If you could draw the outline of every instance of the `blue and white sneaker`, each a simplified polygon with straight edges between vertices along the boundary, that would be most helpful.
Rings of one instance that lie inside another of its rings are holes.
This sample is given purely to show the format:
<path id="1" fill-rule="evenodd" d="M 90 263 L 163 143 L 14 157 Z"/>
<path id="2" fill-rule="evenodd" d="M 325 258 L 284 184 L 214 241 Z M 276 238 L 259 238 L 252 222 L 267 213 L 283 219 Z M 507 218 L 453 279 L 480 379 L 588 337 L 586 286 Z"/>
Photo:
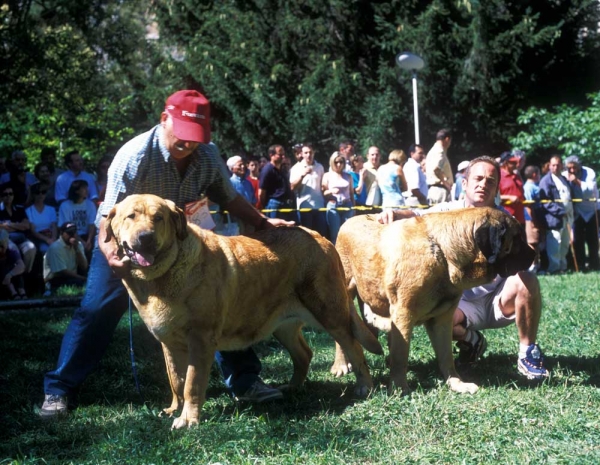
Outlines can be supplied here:
<path id="1" fill-rule="evenodd" d="M 540 380 L 549 376 L 549 372 L 543 365 L 544 359 L 541 350 L 537 344 L 531 344 L 526 351 L 526 356 L 518 360 L 518 369 L 521 374 L 532 380 Z"/>

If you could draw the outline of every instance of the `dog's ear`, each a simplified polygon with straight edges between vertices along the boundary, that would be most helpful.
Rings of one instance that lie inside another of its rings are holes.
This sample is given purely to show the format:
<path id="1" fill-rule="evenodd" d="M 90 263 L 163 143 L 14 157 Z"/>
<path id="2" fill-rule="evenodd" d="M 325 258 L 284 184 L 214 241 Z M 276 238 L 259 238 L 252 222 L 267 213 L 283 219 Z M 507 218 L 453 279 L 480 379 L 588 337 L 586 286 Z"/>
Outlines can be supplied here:
<path id="1" fill-rule="evenodd" d="M 113 207 L 108 215 L 105 220 L 104 225 L 106 235 L 105 236 L 105 241 L 103 242 L 107 243 L 111 241 L 115 236 L 112 227 L 112 219 L 115 217 L 116 213 L 116 207 Z"/>
<path id="2" fill-rule="evenodd" d="M 494 264 L 497 261 L 502 248 L 503 239 L 507 229 L 505 222 L 500 222 L 492 225 L 489 220 L 485 220 L 483 224 L 478 227 L 475 231 L 475 241 L 477 245 L 490 264 Z"/>
<path id="3" fill-rule="evenodd" d="M 176 231 L 176 235 L 179 240 L 184 240 L 188 236 L 187 227 L 187 219 L 183 210 L 175 205 L 175 203 L 171 201 L 167 201 L 171 213 L 170 218 Z"/>

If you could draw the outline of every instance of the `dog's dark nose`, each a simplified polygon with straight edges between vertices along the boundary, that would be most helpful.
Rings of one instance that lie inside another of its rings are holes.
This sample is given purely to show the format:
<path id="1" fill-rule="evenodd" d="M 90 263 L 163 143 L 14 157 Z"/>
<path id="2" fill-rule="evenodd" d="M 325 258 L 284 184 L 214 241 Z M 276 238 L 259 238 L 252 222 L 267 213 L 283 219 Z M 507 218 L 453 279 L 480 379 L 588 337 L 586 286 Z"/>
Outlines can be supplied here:
<path id="1" fill-rule="evenodd" d="M 155 246 L 155 236 L 153 232 L 151 231 L 143 231 L 145 232 L 141 232 L 138 236 L 138 241 L 142 250 L 152 250 Z"/>

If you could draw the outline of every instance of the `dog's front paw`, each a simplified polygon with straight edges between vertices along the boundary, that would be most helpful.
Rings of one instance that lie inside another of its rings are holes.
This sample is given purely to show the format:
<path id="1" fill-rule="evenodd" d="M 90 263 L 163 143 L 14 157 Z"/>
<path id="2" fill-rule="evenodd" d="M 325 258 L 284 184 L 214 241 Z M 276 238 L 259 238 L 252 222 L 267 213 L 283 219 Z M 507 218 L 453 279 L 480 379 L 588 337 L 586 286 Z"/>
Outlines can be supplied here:
<path id="1" fill-rule="evenodd" d="M 477 385 L 473 383 L 466 383 L 458 378 L 453 377 L 449 378 L 447 383 L 451 390 L 460 393 L 465 393 L 474 394 L 480 389 Z"/>
<path id="2" fill-rule="evenodd" d="M 352 372 L 352 367 L 351 363 L 344 363 L 346 362 L 338 363 L 337 362 L 332 365 L 330 371 L 334 376 L 339 377 L 346 375 Z"/>

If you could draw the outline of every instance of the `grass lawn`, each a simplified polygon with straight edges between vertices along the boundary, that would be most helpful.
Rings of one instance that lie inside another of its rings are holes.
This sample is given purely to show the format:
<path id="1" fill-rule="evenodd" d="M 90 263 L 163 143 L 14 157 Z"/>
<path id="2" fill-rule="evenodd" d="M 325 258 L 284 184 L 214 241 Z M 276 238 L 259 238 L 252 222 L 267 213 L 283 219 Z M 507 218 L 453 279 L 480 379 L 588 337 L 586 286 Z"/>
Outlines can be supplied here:
<path id="1" fill-rule="evenodd" d="M 43 373 L 54 367 L 63 333 L 72 313 L 71 309 L 0 312 L 0 464 L 15 463 L 264 464 L 316 464 L 475 463 L 558 464 L 600 463 L 600 334 L 599 273 L 541 277 L 544 312 L 538 339 L 553 375 L 541 384 L 524 381 L 516 371 L 517 340 L 515 326 L 486 333 L 489 348 L 479 365 L 461 373 L 464 379 L 478 384 L 483 388 L 473 396 L 451 393 L 441 380 L 424 328 L 417 328 L 411 349 L 409 382 L 414 391 L 410 396 L 388 395 L 385 387 L 390 377 L 383 358 L 367 354 L 377 388 L 366 400 L 353 397 L 354 377 L 335 379 L 328 373 L 334 354 L 333 341 L 325 334 L 308 329 L 305 335 L 315 354 L 306 387 L 280 401 L 265 405 L 236 404 L 227 396 L 217 372 L 213 372 L 200 426 L 191 430 L 170 431 L 172 420 L 157 415 L 171 400 L 161 349 L 136 315 L 134 321 L 134 338 L 139 377 L 148 408 L 144 408 L 133 381 L 129 355 L 128 319 L 124 317 L 99 370 L 87 380 L 79 395 L 79 408 L 64 420 L 43 422 L 35 414 L 41 403 Z M 263 363 L 263 379 L 274 384 L 285 384 L 292 371 L 291 361 L 274 340 L 256 346 Z"/>

